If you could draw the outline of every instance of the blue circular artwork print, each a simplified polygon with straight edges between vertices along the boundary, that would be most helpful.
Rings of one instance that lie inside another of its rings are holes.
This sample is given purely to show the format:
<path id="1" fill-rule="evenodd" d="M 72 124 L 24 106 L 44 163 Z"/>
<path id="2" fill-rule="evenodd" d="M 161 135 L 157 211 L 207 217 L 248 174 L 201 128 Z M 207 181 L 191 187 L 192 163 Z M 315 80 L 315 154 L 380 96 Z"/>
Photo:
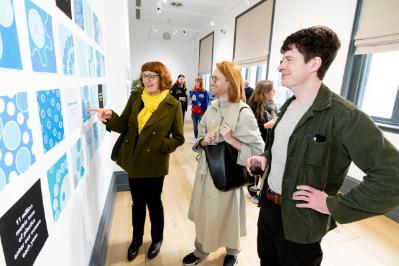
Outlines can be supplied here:
<path id="1" fill-rule="evenodd" d="M 19 146 L 21 142 L 21 131 L 19 125 L 14 121 L 9 121 L 4 127 L 4 134 L 3 136 L 4 140 L 4 144 L 6 148 L 12 151 L 16 150 Z"/>
<path id="2" fill-rule="evenodd" d="M 25 147 L 21 147 L 18 151 L 16 155 L 15 161 L 16 165 L 16 170 L 17 168 L 18 173 L 22 173 L 26 171 L 29 167 L 31 163 L 31 154 L 29 150 Z"/>
<path id="3" fill-rule="evenodd" d="M 37 93 L 37 102 L 39 109 L 42 134 L 44 151 L 47 152 L 58 143 L 64 139 L 64 130 L 62 113 L 61 104 L 60 93 L 58 88 L 53 90 L 39 91 Z"/>

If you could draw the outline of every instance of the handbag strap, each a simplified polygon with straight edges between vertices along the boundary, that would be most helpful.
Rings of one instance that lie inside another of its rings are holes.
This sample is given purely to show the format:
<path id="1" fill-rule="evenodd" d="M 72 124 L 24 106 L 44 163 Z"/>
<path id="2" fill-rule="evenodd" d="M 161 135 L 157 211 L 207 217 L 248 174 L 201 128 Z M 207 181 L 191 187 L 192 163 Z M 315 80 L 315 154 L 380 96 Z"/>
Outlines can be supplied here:
<path id="1" fill-rule="evenodd" d="M 220 101 L 219 104 L 219 110 L 221 117 L 221 119 L 219 127 L 223 126 L 222 125 L 222 123 L 224 120 L 223 114 L 222 114 L 220 106 Z M 237 121 L 238 121 L 240 114 L 243 109 L 250 109 L 246 106 L 242 106 L 244 107 L 241 107 L 238 114 Z"/>

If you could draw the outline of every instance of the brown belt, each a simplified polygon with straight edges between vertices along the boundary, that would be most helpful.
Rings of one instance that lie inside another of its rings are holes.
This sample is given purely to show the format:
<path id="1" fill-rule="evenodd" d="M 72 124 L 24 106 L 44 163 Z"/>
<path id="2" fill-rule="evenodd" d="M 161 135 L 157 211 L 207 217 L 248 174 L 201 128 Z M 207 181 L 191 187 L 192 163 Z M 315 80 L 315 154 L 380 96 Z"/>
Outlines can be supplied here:
<path id="1" fill-rule="evenodd" d="M 281 205 L 281 195 L 278 194 L 274 192 L 269 188 L 267 188 L 266 197 L 266 198 L 272 202 L 277 205 Z"/>

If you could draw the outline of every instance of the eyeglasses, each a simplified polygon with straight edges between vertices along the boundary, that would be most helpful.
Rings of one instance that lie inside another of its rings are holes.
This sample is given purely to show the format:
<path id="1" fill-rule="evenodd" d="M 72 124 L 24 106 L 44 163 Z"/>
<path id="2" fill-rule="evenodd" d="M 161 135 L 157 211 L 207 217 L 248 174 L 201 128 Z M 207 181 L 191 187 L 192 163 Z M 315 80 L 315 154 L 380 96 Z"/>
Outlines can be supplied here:
<path id="1" fill-rule="evenodd" d="M 153 81 L 155 78 L 156 77 L 160 75 L 156 74 L 151 74 L 145 75 L 143 74 L 142 73 L 141 78 L 143 81 L 146 79 L 149 81 Z"/>

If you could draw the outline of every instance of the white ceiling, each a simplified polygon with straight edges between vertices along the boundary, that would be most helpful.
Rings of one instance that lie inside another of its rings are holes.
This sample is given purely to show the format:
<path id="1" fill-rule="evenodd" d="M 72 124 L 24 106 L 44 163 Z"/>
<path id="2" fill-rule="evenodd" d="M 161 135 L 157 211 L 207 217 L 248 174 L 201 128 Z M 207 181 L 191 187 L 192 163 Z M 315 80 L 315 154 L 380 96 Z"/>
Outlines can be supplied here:
<path id="1" fill-rule="evenodd" d="M 140 9 L 141 13 L 141 21 L 150 23 L 151 27 L 148 38 L 161 40 L 169 36 L 172 41 L 195 41 L 197 40 L 206 33 L 211 32 L 213 29 L 211 22 L 216 20 L 220 17 L 227 6 L 231 6 L 244 0 L 160 0 L 141 0 L 141 5 Z M 176 7 L 171 5 L 172 2 L 177 2 L 182 3 L 182 7 Z M 157 14 L 157 9 L 161 9 L 161 14 Z M 133 2 L 137 0 L 129 0 Z"/>

